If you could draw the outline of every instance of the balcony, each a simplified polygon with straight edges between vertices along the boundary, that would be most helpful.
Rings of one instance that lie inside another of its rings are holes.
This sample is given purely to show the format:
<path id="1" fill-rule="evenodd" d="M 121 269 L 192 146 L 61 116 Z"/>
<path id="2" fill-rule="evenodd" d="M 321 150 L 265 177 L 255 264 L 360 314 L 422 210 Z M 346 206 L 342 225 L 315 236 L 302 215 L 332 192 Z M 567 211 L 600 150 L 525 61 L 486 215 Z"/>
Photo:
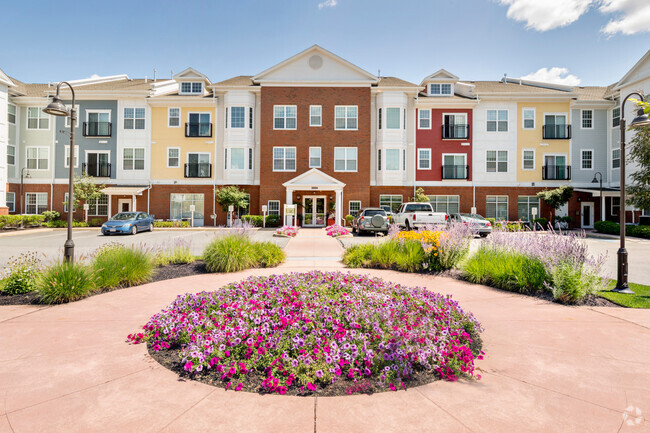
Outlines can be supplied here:
<path id="1" fill-rule="evenodd" d="M 442 139 L 469 139 L 469 124 L 442 124 Z"/>
<path id="2" fill-rule="evenodd" d="M 212 163 L 186 163 L 184 166 L 184 178 L 211 178 L 212 174 Z"/>
<path id="3" fill-rule="evenodd" d="M 571 139 L 571 125 L 543 125 L 543 139 Z"/>
<path id="4" fill-rule="evenodd" d="M 571 180 L 571 166 L 565 165 L 544 165 L 542 168 L 542 180 Z"/>
<path id="5" fill-rule="evenodd" d="M 185 123 L 185 137 L 212 137 L 212 123 Z"/>
<path id="6" fill-rule="evenodd" d="M 104 177 L 111 178 L 111 163 L 82 163 L 82 171 L 86 174 L 90 176 L 97 177 Z"/>
<path id="7" fill-rule="evenodd" d="M 469 179 L 469 165 L 442 165 L 442 179 Z"/>
<path id="8" fill-rule="evenodd" d="M 112 132 L 112 122 L 83 122 L 83 135 L 86 137 L 110 137 Z"/>

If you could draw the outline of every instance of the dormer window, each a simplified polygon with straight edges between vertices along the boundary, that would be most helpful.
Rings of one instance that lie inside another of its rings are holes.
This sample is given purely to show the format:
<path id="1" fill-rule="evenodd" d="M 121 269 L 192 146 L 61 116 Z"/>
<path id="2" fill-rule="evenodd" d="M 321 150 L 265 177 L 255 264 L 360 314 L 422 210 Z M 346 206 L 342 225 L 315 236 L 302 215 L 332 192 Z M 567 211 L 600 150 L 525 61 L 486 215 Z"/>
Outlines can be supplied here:
<path id="1" fill-rule="evenodd" d="M 181 94 L 202 94 L 203 92 L 203 83 L 199 82 L 182 82 L 181 85 Z"/>
<path id="2" fill-rule="evenodd" d="M 434 84 L 429 84 L 429 95 L 434 96 L 451 96 L 452 94 L 452 84 L 445 84 L 438 83 Z"/>

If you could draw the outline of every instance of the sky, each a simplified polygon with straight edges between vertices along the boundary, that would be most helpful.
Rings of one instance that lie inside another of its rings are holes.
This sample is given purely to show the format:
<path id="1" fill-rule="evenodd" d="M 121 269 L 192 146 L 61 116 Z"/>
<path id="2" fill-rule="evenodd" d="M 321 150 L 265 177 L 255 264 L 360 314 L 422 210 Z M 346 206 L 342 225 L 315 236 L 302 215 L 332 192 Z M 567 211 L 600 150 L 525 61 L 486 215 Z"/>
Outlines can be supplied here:
<path id="1" fill-rule="evenodd" d="M 94 75 L 126 74 L 132 78 L 153 77 L 155 67 L 158 78 L 166 78 L 191 66 L 216 82 L 239 75 L 254 75 L 315 44 L 319 45 L 373 74 L 398 77 L 416 83 L 443 67 L 463 80 L 499 80 L 505 75 L 575 85 L 609 85 L 619 80 L 650 48 L 650 0 L 284 0 L 179 1 L 117 0 L 104 1 L 90 0 L 25 0 L 4 3 L 0 16 L 0 31 L 5 42 L 0 50 L 0 70 L 22 81 L 42 83 L 85 78 Z"/>

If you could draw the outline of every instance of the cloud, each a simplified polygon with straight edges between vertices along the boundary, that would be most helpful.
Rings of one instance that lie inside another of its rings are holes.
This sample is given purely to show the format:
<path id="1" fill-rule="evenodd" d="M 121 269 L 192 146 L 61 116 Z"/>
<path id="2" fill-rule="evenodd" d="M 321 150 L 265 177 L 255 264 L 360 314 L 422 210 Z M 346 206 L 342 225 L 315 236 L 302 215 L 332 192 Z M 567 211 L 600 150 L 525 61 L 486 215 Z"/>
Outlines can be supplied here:
<path id="1" fill-rule="evenodd" d="M 569 25 L 579 19 L 589 8 L 593 0 L 499 0 L 500 4 L 508 6 L 507 17 L 517 21 L 526 22 L 526 27 L 532 29 L 542 32 Z"/>
<path id="2" fill-rule="evenodd" d="M 568 68 L 552 67 L 550 68 L 541 68 L 535 72 L 522 77 L 520 78 L 527 80 L 549 83 L 559 84 L 571 86 L 576 86 L 581 83 L 581 79 L 574 75 L 568 73 Z"/>
<path id="3" fill-rule="evenodd" d="M 318 4 L 318 8 L 321 9 L 325 8 L 326 7 L 335 7 L 337 4 L 337 0 L 326 0 Z"/>
<path id="4" fill-rule="evenodd" d="M 607 23 L 600 31 L 609 35 L 613 35 L 620 32 L 625 35 L 629 35 L 641 32 L 650 32 L 650 1 L 646 0 L 602 0 L 599 11 L 604 14 L 615 14 L 618 16 Z"/>

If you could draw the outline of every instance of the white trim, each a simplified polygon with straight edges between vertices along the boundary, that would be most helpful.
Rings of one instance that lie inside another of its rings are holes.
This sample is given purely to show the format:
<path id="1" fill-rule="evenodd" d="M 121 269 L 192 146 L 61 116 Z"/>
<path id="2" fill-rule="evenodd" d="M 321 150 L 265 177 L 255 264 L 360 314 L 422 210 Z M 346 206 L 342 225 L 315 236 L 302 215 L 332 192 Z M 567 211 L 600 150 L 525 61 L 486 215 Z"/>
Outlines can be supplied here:
<path id="1" fill-rule="evenodd" d="M 521 126 L 522 130 L 535 130 L 536 128 L 536 108 L 532 107 L 522 107 L 522 122 Z M 526 118 L 525 117 L 525 112 L 527 111 L 532 111 L 533 113 L 533 126 L 530 128 L 525 127 L 525 122 Z"/>
<path id="2" fill-rule="evenodd" d="M 17 124 L 18 114 L 18 109 L 16 105 L 11 103 L 8 103 L 7 106 L 8 106 L 7 111 L 7 123 L 11 125 L 15 125 Z M 14 109 L 14 113 L 12 113 L 14 117 L 14 122 L 9 121 L 9 107 L 13 107 Z"/>
<path id="3" fill-rule="evenodd" d="M 49 161 L 50 163 L 50 151 L 49 153 L 50 148 L 45 146 L 25 146 L 25 166 L 27 170 L 42 171 L 48 171 L 50 168 Z M 40 150 L 45 149 L 47 152 L 47 168 L 38 168 L 38 160 L 46 158 L 41 158 L 37 154 L 36 162 L 37 160 L 37 168 L 28 168 L 29 153 L 29 149 L 39 149 L 38 154 L 40 154 Z"/>
<path id="4" fill-rule="evenodd" d="M 272 153 L 272 171 L 277 172 L 296 172 L 297 168 L 297 146 L 273 146 Z M 284 168 L 276 170 L 275 167 L 275 149 L 279 148 L 283 149 L 283 155 L 282 159 Z M 286 153 L 286 149 L 293 149 L 295 157 L 293 158 L 294 162 L 294 169 L 286 169 L 286 160 L 287 162 Z"/>
<path id="5" fill-rule="evenodd" d="M 243 146 L 228 146 L 228 154 L 227 169 L 228 171 L 241 172 L 247 170 L 247 153 L 246 151 L 247 147 Z M 242 168 L 233 168 L 232 163 L 233 158 L 232 157 L 234 149 L 239 149 L 243 151 L 242 157 L 243 157 L 242 163 Z"/>
<path id="6" fill-rule="evenodd" d="M 426 109 L 418 108 L 418 121 L 417 125 L 419 127 L 416 129 L 427 130 L 431 130 L 432 128 L 432 110 L 430 109 Z M 424 111 L 428 112 L 428 120 L 429 126 L 427 127 L 422 127 L 421 124 L 422 119 L 421 114 Z"/>
<path id="7" fill-rule="evenodd" d="M 6 203 L 10 213 L 16 213 L 15 206 L 16 208 L 15 192 L 6 192 Z M 12 207 L 10 209 L 8 205 L 10 202 L 12 205 Z M 9 200 L 10 195 L 12 198 L 12 200 Z"/>
<path id="8" fill-rule="evenodd" d="M 427 84 L 427 94 L 428 96 L 437 97 L 450 97 L 454 95 L 454 83 L 452 82 L 433 82 Z M 435 85 L 440 86 L 440 93 L 433 93 L 431 89 Z M 442 90 L 443 86 L 445 86 L 448 85 L 451 91 L 447 93 L 443 93 Z"/>
<path id="9" fill-rule="evenodd" d="M 354 215 L 362 209 L 362 204 L 361 200 L 349 200 L 348 205 L 348 215 Z M 353 213 L 351 211 L 351 204 L 354 203 L 358 203 L 359 205 L 359 209 Z"/>
<path id="10" fill-rule="evenodd" d="M 328 209 L 328 197 L 325 195 L 304 195 L 302 200 L 303 212 L 303 227 L 322 227 L 327 225 Z M 324 208 L 323 216 L 324 224 L 316 224 L 314 216 L 318 214 L 314 211 L 317 206 L 317 200 L 323 199 L 323 210 Z M 305 223 L 304 218 L 308 213 L 312 215 L 312 223 L 309 224 Z M 306 200 L 313 199 L 310 212 L 308 212 L 306 204 Z"/>
<path id="11" fill-rule="evenodd" d="M 282 105 L 278 104 L 273 106 L 273 115 L 272 119 L 273 125 L 273 130 L 296 130 L 297 126 L 298 114 L 297 105 Z M 295 122 L 295 127 L 291 128 L 286 127 L 287 123 L 287 119 L 294 118 L 294 117 L 287 117 L 286 112 L 287 107 L 293 107 L 295 111 Z M 278 119 L 280 118 L 284 119 L 284 127 L 280 128 L 276 128 L 276 118 Z M 276 108 L 278 107 L 283 107 L 283 117 L 276 117 Z"/>
<path id="12" fill-rule="evenodd" d="M 417 151 L 417 170 L 432 170 L 432 149 L 430 148 L 418 148 Z M 422 168 L 420 164 L 421 160 L 428 160 L 428 163 L 429 167 L 427 168 Z M 420 157 L 420 152 L 425 150 L 427 154 L 428 152 L 428 158 L 424 159 Z"/>
<path id="13" fill-rule="evenodd" d="M 621 161 L 620 152 L 620 147 L 616 147 L 618 148 L 612 148 L 611 151 L 611 169 L 614 170 L 619 170 L 620 168 Z M 618 167 L 614 167 L 613 163 L 615 158 L 614 159 L 613 153 L 617 150 L 619 151 L 619 157 L 617 158 L 619 161 L 619 165 Z"/>
<path id="14" fill-rule="evenodd" d="M 267 208 L 269 217 L 271 215 L 276 215 L 280 217 L 281 217 L 282 210 L 281 205 L 281 201 L 279 200 L 268 200 L 267 203 Z M 273 213 L 273 214 L 271 212 L 271 203 L 277 203 L 278 205 L 277 214 Z"/>
<path id="15" fill-rule="evenodd" d="M 227 108 L 227 112 L 228 116 L 227 121 L 227 129 L 251 129 L 248 127 L 251 122 L 247 122 L 248 118 L 248 114 L 246 108 L 252 108 L 244 105 L 229 105 L 225 108 Z M 242 126 L 233 126 L 232 122 L 232 118 L 233 108 L 239 108 L 243 109 L 243 121 Z"/>
<path id="16" fill-rule="evenodd" d="M 36 130 L 47 131 L 51 129 L 51 125 L 53 122 L 53 116 L 43 112 L 42 109 L 45 107 L 33 106 L 26 106 L 26 115 L 25 126 L 27 130 L 31 130 L 35 131 Z M 29 112 L 30 108 L 35 108 L 39 114 L 39 117 L 37 117 L 37 124 L 40 125 L 40 119 L 48 119 L 48 128 L 38 128 L 40 127 L 32 128 L 29 127 L 29 121 L 30 119 Z"/>
<path id="17" fill-rule="evenodd" d="M 594 115 L 595 113 L 593 109 L 581 109 L 580 112 L 580 129 L 591 130 L 595 129 L 594 128 Z M 583 113 L 588 111 L 591 112 L 591 126 L 589 127 L 584 127 L 583 124 L 584 119 L 583 118 Z"/>
<path id="18" fill-rule="evenodd" d="M 178 94 L 183 96 L 192 95 L 203 95 L 205 89 L 204 82 L 196 79 L 191 79 L 185 78 L 181 80 L 175 80 L 178 81 Z M 190 91 L 188 92 L 182 90 L 182 86 L 185 82 L 190 84 Z M 202 85 L 199 91 L 193 91 L 194 84 L 198 84 Z"/>
<path id="19" fill-rule="evenodd" d="M 112 122 L 111 117 L 112 119 L 112 110 L 110 109 L 85 109 L 85 111 L 86 117 L 85 115 L 86 122 L 89 122 L 88 118 L 90 113 L 104 114 L 108 113 L 109 117 L 108 123 Z"/>
<path id="20" fill-rule="evenodd" d="M 78 128 L 81 122 L 80 123 L 79 118 L 78 116 L 80 112 L 80 106 L 79 104 L 75 104 L 75 110 L 77 114 L 77 118 L 75 128 Z M 70 126 L 71 116 L 65 116 L 64 119 L 64 127 L 66 128 L 70 128 Z"/>
<path id="21" fill-rule="evenodd" d="M 402 171 L 403 162 L 402 161 L 402 154 L 401 150 L 404 150 L 400 147 L 384 147 L 383 149 L 382 162 L 384 171 L 393 172 Z M 398 155 L 397 161 L 398 165 L 397 169 L 388 168 L 388 162 L 389 160 L 388 155 L 389 151 L 397 151 Z"/>
<path id="22" fill-rule="evenodd" d="M 595 214 L 595 203 L 593 202 L 581 202 L 580 209 L 580 227 L 582 228 L 586 228 L 590 229 L 594 227 L 595 217 L 594 212 Z M 585 206 L 586 207 L 590 207 L 590 224 L 586 225 L 584 223 L 584 215 L 583 215 Z"/>
<path id="23" fill-rule="evenodd" d="M 359 112 L 358 105 L 334 105 L 334 130 L 341 131 L 358 131 L 359 116 Z M 338 128 L 336 125 L 336 108 L 345 108 L 345 116 L 344 118 L 346 122 L 346 128 Z M 348 109 L 352 107 L 356 108 L 356 128 L 347 128 L 348 113 Z M 385 125 L 385 120 L 384 123 Z"/>
<path id="24" fill-rule="evenodd" d="M 334 148 L 334 172 L 358 172 L 358 148 L 355 146 L 339 146 Z M 345 165 L 345 169 L 341 170 L 336 170 L 336 163 L 337 159 L 336 157 L 336 151 L 339 149 L 344 149 L 345 156 L 343 159 Z M 347 170 L 348 161 L 352 161 L 348 157 L 348 153 L 350 149 L 354 149 L 355 157 L 354 161 L 355 163 L 355 170 Z"/>
<path id="25" fill-rule="evenodd" d="M 43 211 L 39 212 L 38 196 L 40 195 L 44 195 L 45 197 L 45 210 L 49 210 L 48 199 L 49 194 L 46 192 L 24 192 L 24 203 L 21 203 L 23 208 L 26 215 L 37 215 L 42 213 Z M 28 200 L 29 202 L 28 197 L 30 195 L 36 195 L 36 205 L 35 203 L 37 213 L 31 214 L 27 212 Z"/>
<path id="26" fill-rule="evenodd" d="M 403 129 L 403 121 L 402 117 L 403 115 L 402 111 L 402 107 L 398 106 L 383 106 L 382 127 L 383 130 L 394 131 Z M 395 128 L 388 128 L 388 109 L 398 110 L 398 126 Z"/>
<path id="27" fill-rule="evenodd" d="M 167 127 L 170 128 L 181 128 L 181 116 L 182 112 L 181 107 L 167 107 Z M 170 115 L 170 111 L 173 109 L 178 110 L 178 125 L 174 126 L 170 124 L 170 119 L 172 118 Z"/>
<path id="28" fill-rule="evenodd" d="M 463 162 L 462 166 L 467 167 L 467 172 L 465 177 L 459 179 L 453 178 L 452 179 L 442 178 L 445 176 L 441 176 L 441 180 L 466 180 L 469 175 L 469 170 L 467 162 L 467 154 L 465 153 L 442 153 L 441 156 L 441 164 L 443 168 L 445 166 L 444 159 L 445 161 L 445 156 L 451 156 L 455 157 L 458 156 L 462 156 L 463 158 Z M 456 164 L 453 165 L 456 166 Z"/>
<path id="29" fill-rule="evenodd" d="M 166 168 L 181 168 L 181 147 L 169 146 L 171 147 L 167 147 L 166 158 Z M 176 166 L 170 166 L 169 163 L 169 150 L 174 149 L 178 150 L 178 158 L 177 156 L 178 161 L 178 165 Z"/>
<path id="30" fill-rule="evenodd" d="M 595 162 L 594 164 L 595 157 L 595 153 L 594 149 L 580 149 L 580 170 L 587 171 L 592 171 L 594 170 Z M 583 168 L 583 164 L 584 156 L 583 152 L 585 152 L 586 151 L 591 152 L 591 167 L 589 168 Z"/>
<path id="31" fill-rule="evenodd" d="M 309 126 L 312 127 L 322 127 L 322 105 L 310 105 L 309 108 Z M 312 123 L 312 119 L 313 115 L 312 114 L 312 110 L 313 108 L 317 108 L 319 109 L 319 113 L 318 118 L 319 118 L 319 122 L 318 124 L 314 123 Z"/>
<path id="32" fill-rule="evenodd" d="M 121 153 L 119 162 L 122 170 L 129 172 L 144 172 L 147 167 L 147 162 L 146 147 L 138 146 L 124 146 Z M 133 159 L 132 157 L 133 164 L 133 168 L 129 169 L 125 168 L 125 156 L 124 152 L 128 149 L 133 149 Z M 143 169 L 136 169 L 135 164 L 136 160 L 140 160 L 135 157 L 135 149 L 142 149 L 144 154 L 142 159 L 143 163 Z"/>
<path id="33" fill-rule="evenodd" d="M 509 124 L 510 120 L 509 109 L 496 108 L 492 109 L 486 109 L 485 126 L 485 132 L 489 134 L 498 133 L 505 133 L 510 132 L 510 128 Z M 504 110 L 507 114 L 506 125 L 506 131 L 498 131 L 499 117 L 499 112 L 503 112 Z M 489 120 L 488 115 L 490 111 L 496 111 L 496 120 Z M 495 131 L 490 131 L 488 128 L 488 122 L 495 122 Z"/>
<path id="34" fill-rule="evenodd" d="M 522 151 L 522 163 L 521 167 L 522 171 L 534 171 L 536 168 L 536 150 L 532 148 L 523 148 Z M 524 152 L 526 152 L 527 151 L 532 151 L 533 153 L 533 167 L 531 168 L 525 168 L 525 163 Z"/>
<path id="35" fill-rule="evenodd" d="M 7 144 L 7 165 L 12 167 L 16 165 L 16 145 L 12 144 Z M 13 158 L 13 163 L 10 163 L 8 159 L 10 155 L 9 154 L 9 149 L 10 147 L 14 149 L 13 155 L 11 155 Z"/>
<path id="36" fill-rule="evenodd" d="M 69 168 L 69 164 L 67 162 L 68 156 L 69 158 L 69 153 L 70 145 L 65 145 L 64 148 L 64 168 Z M 79 146 L 75 146 L 75 152 L 74 158 L 76 158 L 76 163 L 74 164 L 74 168 L 78 168 L 79 166 Z"/>
<path id="37" fill-rule="evenodd" d="M 619 201 L 619 205 L 617 206 L 619 209 L 619 213 L 621 208 L 620 203 L 620 195 L 616 195 L 618 196 L 612 196 L 610 200 L 610 215 L 617 215 L 618 217 L 618 213 L 615 214 L 614 211 L 614 199 L 618 199 Z"/>
<path id="38" fill-rule="evenodd" d="M 308 166 L 310 168 L 321 168 L 322 164 L 322 147 L 318 146 L 311 146 L 309 147 Z M 311 154 L 312 149 L 318 149 L 318 155 L 319 163 L 317 166 L 311 164 L 312 155 Z"/>
<path id="39" fill-rule="evenodd" d="M 485 160 L 486 164 L 485 169 L 485 174 L 492 173 L 508 173 L 510 164 L 509 163 L 509 150 L 505 149 L 485 149 Z M 487 166 L 488 162 L 487 153 L 490 152 L 496 152 L 495 171 L 488 171 Z M 499 162 L 504 162 L 499 160 L 499 152 L 506 152 L 506 171 L 499 171 Z"/>

